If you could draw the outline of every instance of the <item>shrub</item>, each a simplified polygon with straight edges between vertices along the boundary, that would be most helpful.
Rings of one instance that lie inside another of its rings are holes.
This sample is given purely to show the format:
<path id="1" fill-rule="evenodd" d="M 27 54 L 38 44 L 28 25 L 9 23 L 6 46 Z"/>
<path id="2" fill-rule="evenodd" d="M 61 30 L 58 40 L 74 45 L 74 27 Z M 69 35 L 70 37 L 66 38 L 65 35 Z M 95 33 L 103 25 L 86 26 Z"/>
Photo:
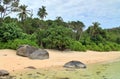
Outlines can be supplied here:
<path id="1" fill-rule="evenodd" d="M 94 43 L 90 44 L 92 45 L 87 45 L 87 49 L 89 50 L 98 51 L 102 51 L 102 50 L 99 46 Z"/>
<path id="2" fill-rule="evenodd" d="M 98 51 L 102 51 L 101 47 L 100 49 L 98 45 L 94 45 L 93 49 L 91 50 Z"/>
<path id="3" fill-rule="evenodd" d="M 21 37 L 19 38 L 22 39 L 26 39 L 34 41 L 38 40 L 36 38 L 36 34 L 34 34 L 34 33 L 30 35 L 31 34 L 22 33 Z"/>
<path id="4" fill-rule="evenodd" d="M 101 43 L 99 43 L 98 46 L 100 50 L 100 51 L 104 51 L 104 45 Z"/>
<path id="5" fill-rule="evenodd" d="M 97 45 L 93 42 L 89 42 L 91 43 L 86 45 L 86 46 L 88 50 L 94 50 L 94 46 Z"/>
<path id="6" fill-rule="evenodd" d="M 18 49 L 16 48 L 22 45 L 26 45 L 25 44 L 33 46 L 38 47 L 38 46 L 35 41 L 33 41 L 26 39 L 16 39 L 12 41 L 11 40 L 5 43 L 1 42 L 0 45 L 0 49 Z"/>
<path id="7" fill-rule="evenodd" d="M 70 49 L 76 51 L 86 51 L 85 45 L 84 47 L 79 41 L 71 41 L 70 45 L 69 46 Z"/>
<path id="8" fill-rule="evenodd" d="M 112 42 L 107 42 L 106 41 L 105 46 L 108 45 L 112 52 L 113 51 L 119 51 L 120 49 L 120 45 L 116 43 Z M 107 50 L 106 47 L 105 50 Z"/>
<path id="9" fill-rule="evenodd" d="M 3 42 L 8 42 L 9 40 L 13 40 L 17 38 L 20 38 L 21 36 L 22 30 L 16 25 L 18 24 L 11 22 L 13 23 L 3 23 L 1 27 L 0 25 L 0 41 Z"/>
<path id="10" fill-rule="evenodd" d="M 111 43 L 110 48 L 111 46 L 112 51 L 119 51 L 120 49 L 120 45 L 116 43 Z"/>
<path id="11" fill-rule="evenodd" d="M 72 30 L 68 28 L 61 26 L 57 26 L 55 27 L 51 27 L 45 30 L 41 29 L 43 30 L 40 29 L 37 33 L 36 36 L 37 34 L 37 40 L 39 45 L 43 45 L 44 48 L 57 49 L 62 50 L 66 49 L 69 43 L 69 41 L 71 38 L 71 34 Z"/>
<path id="12" fill-rule="evenodd" d="M 111 47 L 109 45 L 105 45 L 104 47 L 104 51 L 112 51 Z"/>

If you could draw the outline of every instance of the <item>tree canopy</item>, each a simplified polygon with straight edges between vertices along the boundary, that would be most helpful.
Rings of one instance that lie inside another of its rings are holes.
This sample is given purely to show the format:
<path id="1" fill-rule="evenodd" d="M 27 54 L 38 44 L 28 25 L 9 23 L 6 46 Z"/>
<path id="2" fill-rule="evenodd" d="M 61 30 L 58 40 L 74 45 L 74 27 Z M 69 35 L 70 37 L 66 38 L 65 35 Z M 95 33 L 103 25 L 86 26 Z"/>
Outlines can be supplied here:
<path id="1" fill-rule="evenodd" d="M 41 19 L 42 21 L 48 14 L 46 11 L 46 7 L 45 6 L 41 6 L 43 7 L 39 8 L 39 10 L 37 14 Z"/>
<path id="2" fill-rule="evenodd" d="M 19 1 L 20 0 L 0 0 L 0 18 L 6 18 L 4 17 L 15 11 L 16 9 L 17 7 L 18 9 Z"/>
<path id="3" fill-rule="evenodd" d="M 32 10 L 30 10 L 29 6 L 28 6 L 24 4 L 19 5 L 20 0 L 0 0 L 0 15 L 1 13 L 0 20 L 0 48 L 10 48 L 14 49 L 19 45 L 24 44 L 28 44 L 36 46 L 42 48 L 56 49 L 63 50 L 68 49 L 78 51 L 94 50 L 95 51 L 115 51 L 120 50 L 120 27 L 113 28 L 109 29 L 105 29 L 101 28 L 101 26 L 99 22 L 94 22 L 85 30 L 84 28 L 86 27 L 84 23 L 85 22 L 79 21 L 81 20 L 74 21 L 70 21 L 68 22 L 64 21 L 64 17 L 58 16 L 56 16 L 56 19 L 52 20 L 44 20 L 44 19 L 48 14 L 45 6 L 41 6 L 41 8 L 39 8 L 37 13 L 38 17 L 32 17 Z M 19 19 L 15 17 L 13 19 L 9 14 L 12 12 L 17 12 Z"/>

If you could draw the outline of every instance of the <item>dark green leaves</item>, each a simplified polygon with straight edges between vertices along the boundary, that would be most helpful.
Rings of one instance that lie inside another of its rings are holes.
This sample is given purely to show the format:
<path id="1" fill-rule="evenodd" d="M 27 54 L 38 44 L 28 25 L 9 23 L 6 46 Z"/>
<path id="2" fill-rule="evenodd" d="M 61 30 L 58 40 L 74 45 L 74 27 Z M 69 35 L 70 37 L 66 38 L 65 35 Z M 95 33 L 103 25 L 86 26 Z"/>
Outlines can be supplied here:
<path id="1" fill-rule="evenodd" d="M 5 42 L 9 41 L 10 40 L 17 39 L 15 38 L 20 38 L 22 30 L 18 27 L 16 23 L 6 23 L 8 24 L 5 23 L 4 22 L 0 28 L 0 41 Z"/>
<path id="2" fill-rule="evenodd" d="M 57 27 L 52 27 L 45 30 L 40 30 L 37 34 L 38 41 L 43 44 L 44 44 L 44 47 L 47 48 L 53 48 L 57 49 L 62 50 L 66 48 L 67 48 L 67 47 L 69 43 L 70 38 L 71 40 L 71 34 L 72 30 L 68 28 L 61 26 L 55 26 Z"/>

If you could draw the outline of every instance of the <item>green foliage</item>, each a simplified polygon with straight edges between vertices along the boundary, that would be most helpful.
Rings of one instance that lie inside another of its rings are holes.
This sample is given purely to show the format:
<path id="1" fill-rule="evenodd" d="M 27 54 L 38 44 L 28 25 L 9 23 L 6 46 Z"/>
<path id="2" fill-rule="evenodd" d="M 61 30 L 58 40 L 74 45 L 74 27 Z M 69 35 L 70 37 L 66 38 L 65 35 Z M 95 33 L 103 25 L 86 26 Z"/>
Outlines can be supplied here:
<path id="1" fill-rule="evenodd" d="M 74 32 L 73 31 L 73 36 L 78 42 L 80 40 L 82 35 L 83 29 L 85 26 L 83 22 L 77 21 L 73 21 L 68 23 L 70 28 L 72 28 Z"/>
<path id="2" fill-rule="evenodd" d="M 36 38 L 36 34 L 30 34 L 22 33 L 21 38 L 22 39 L 26 39 L 31 40 L 36 42 L 37 41 Z"/>
<path id="3" fill-rule="evenodd" d="M 66 48 L 67 48 L 67 47 L 69 43 L 70 38 L 71 40 L 71 34 L 72 30 L 62 26 L 58 26 L 54 27 L 51 27 L 45 30 L 41 30 L 38 32 L 37 33 L 37 38 L 40 45 L 42 42 L 43 47 L 48 48 L 53 48 L 57 49 L 62 50 Z"/>
<path id="4" fill-rule="evenodd" d="M 47 15 L 49 14 L 46 12 L 46 7 L 45 6 L 41 6 L 43 7 L 39 8 L 39 10 L 37 14 L 41 19 L 42 21 L 46 16 Z"/>
<path id="5" fill-rule="evenodd" d="M 102 49 L 97 45 L 95 44 L 97 43 L 92 42 L 88 45 L 87 43 L 86 48 L 89 50 L 98 51 L 102 51 Z"/>
<path id="6" fill-rule="evenodd" d="M 103 52 L 104 51 L 112 51 L 111 47 L 109 45 L 105 45 L 104 48 Z"/>
<path id="7" fill-rule="evenodd" d="M 112 42 L 106 42 L 106 46 L 107 45 L 112 49 L 109 51 L 119 51 L 120 49 L 120 45 L 116 43 Z M 105 48 L 105 50 L 106 50 L 106 49 Z"/>
<path id="8" fill-rule="evenodd" d="M 88 50 L 99 51 L 119 51 L 120 49 L 120 45 L 115 43 L 109 42 L 99 43 L 98 45 L 93 42 L 89 45 L 86 45 L 86 46 Z"/>
<path id="9" fill-rule="evenodd" d="M 42 47 L 43 47 L 43 39 L 45 36 L 45 30 L 43 29 L 38 29 L 36 33 L 36 37 L 38 45 Z"/>
<path id="10" fill-rule="evenodd" d="M 13 12 L 13 10 L 17 8 L 19 4 L 19 0 L 0 0 L 0 14 L 1 14 L 0 18 L 4 19 L 7 15 Z"/>
<path id="11" fill-rule="evenodd" d="M 108 37 L 107 41 L 115 42 L 119 44 L 120 44 L 120 27 L 115 27 L 117 28 L 107 29 L 106 30 L 108 33 Z"/>
<path id="12" fill-rule="evenodd" d="M 37 30 L 33 27 L 32 26 L 32 19 L 30 18 L 25 20 L 24 21 L 22 25 L 21 25 L 24 32 L 28 34 L 31 34 L 35 32 L 33 31 Z"/>
<path id="13" fill-rule="evenodd" d="M 47 26 L 45 21 L 41 20 L 40 20 L 37 18 L 31 19 L 33 18 L 28 18 L 23 21 L 25 22 L 20 23 L 20 25 L 24 32 L 28 34 L 32 34 L 38 30 L 39 28 L 44 29 L 48 28 L 45 26 Z"/>
<path id="14" fill-rule="evenodd" d="M 31 45 L 37 47 L 38 47 L 38 46 L 35 41 L 30 40 L 26 39 L 14 39 L 16 40 L 11 40 L 5 43 L 1 42 L 0 43 L 0 49 L 18 49 L 16 48 L 22 45 L 26 45 L 24 44 Z"/>
<path id="15" fill-rule="evenodd" d="M 62 17 L 57 17 L 56 20 L 51 20 L 43 21 L 45 20 L 40 20 L 37 18 L 29 18 L 26 16 L 28 15 L 23 12 L 23 16 L 21 16 L 21 17 L 23 21 L 19 21 L 15 18 L 8 17 L 4 18 L 5 19 L 0 18 L 0 48 L 3 49 L 3 48 L 16 49 L 19 45 L 28 44 L 34 46 L 39 46 L 44 48 L 53 49 L 60 49 L 58 50 L 70 49 L 76 51 L 84 51 L 88 50 L 99 51 L 120 51 L 120 27 L 116 28 L 108 29 L 103 29 L 98 25 L 101 25 L 97 22 L 93 23 L 94 24 L 87 29 L 88 30 L 83 31 L 84 25 L 85 24 L 80 21 L 75 21 L 67 22 L 69 23 L 63 21 Z M 22 6 L 22 10 L 26 11 L 27 6 Z M 2 10 L 2 8 L 0 5 L 0 10 Z M 45 17 L 41 18 L 42 19 Z"/>
<path id="16" fill-rule="evenodd" d="M 94 22 L 92 26 L 89 27 L 86 31 L 88 34 L 91 40 L 92 41 L 98 44 L 99 43 L 106 41 L 104 40 L 107 39 L 107 35 L 106 31 L 102 29 L 99 25 L 101 25 L 97 22 Z"/>
<path id="17" fill-rule="evenodd" d="M 120 37 L 117 37 L 116 39 L 116 43 L 120 44 Z"/>
<path id="18" fill-rule="evenodd" d="M 18 15 L 22 22 L 26 19 L 28 19 L 26 18 L 30 16 L 31 18 L 32 14 L 30 10 L 27 10 L 27 7 L 29 7 L 25 5 L 21 5 L 20 7 L 19 5 L 19 10 L 17 11 L 19 11 Z"/>
<path id="19" fill-rule="evenodd" d="M 85 46 L 83 45 L 78 41 L 71 41 L 69 47 L 71 50 L 78 51 L 86 51 L 87 50 Z"/>
<path id="20" fill-rule="evenodd" d="M 85 37 L 81 39 L 80 42 L 84 45 L 90 45 L 92 41 L 91 42 L 90 37 Z"/>
<path id="21" fill-rule="evenodd" d="M 17 18 L 12 18 L 8 16 L 9 17 L 5 17 L 3 21 L 5 23 L 9 23 L 14 22 L 18 23 L 16 22 L 18 21 Z M 17 24 L 17 25 L 18 25 L 19 24 Z"/>
<path id="22" fill-rule="evenodd" d="M 11 22 L 13 23 L 3 23 L 1 27 L 0 28 L 0 41 L 2 42 L 6 42 L 10 40 L 15 40 L 13 39 L 20 38 L 21 37 L 22 31 L 17 25 L 18 24 Z"/>

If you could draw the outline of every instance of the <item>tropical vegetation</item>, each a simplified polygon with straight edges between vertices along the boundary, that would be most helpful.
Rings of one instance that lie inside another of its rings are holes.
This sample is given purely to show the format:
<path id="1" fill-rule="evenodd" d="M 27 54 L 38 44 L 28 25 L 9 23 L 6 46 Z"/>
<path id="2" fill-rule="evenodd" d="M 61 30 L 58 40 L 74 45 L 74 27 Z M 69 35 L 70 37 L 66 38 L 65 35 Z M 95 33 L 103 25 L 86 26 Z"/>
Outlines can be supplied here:
<path id="1" fill-rule="evenodd" d="M 26 9 L 29 7 L 26 5 L 19 5 L 19 0 L 0 0 L 0 15 L 1 13 L 0 20 L 0 48 L 2 49 L 6 49 L 10 48 L 11 49 L 15 49 L 19 46 L 23 44 L 27 44 L 42 48 L 53 49 L 63 50 L 70 49 L 68 50 L 83 51 L 89 50 L 100 51 L 120 51 L 120 26 L 117 26 L 114 28 L 105 29 L 101 28 L 100 23 L 98 22 L 93 22 L 87 29 L 83 29 L 85 28 L 85 24 L 81 21 L 73 21 L 65 22 L 63 18 L 61 16 L 57 16 L 55 20 L 44 20 L 44 19 L 48 14 L 45 6 L 40 7 L 37 13 L 38 17 L 37 18 L 33 17 L 32 16 L 32 10 Z M 13 18 L 8 14 L 16 12 L 17 13 L 16 17 L 19 16 L 19 18 Z M 9 6 L 9 8 L 5 8 L 5 6 Z"/>

